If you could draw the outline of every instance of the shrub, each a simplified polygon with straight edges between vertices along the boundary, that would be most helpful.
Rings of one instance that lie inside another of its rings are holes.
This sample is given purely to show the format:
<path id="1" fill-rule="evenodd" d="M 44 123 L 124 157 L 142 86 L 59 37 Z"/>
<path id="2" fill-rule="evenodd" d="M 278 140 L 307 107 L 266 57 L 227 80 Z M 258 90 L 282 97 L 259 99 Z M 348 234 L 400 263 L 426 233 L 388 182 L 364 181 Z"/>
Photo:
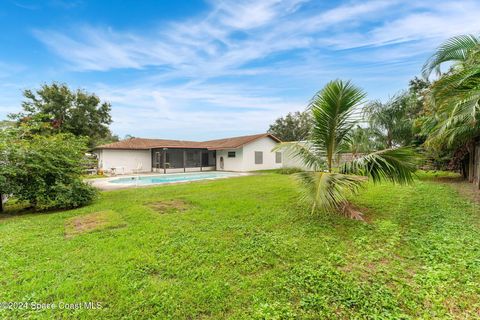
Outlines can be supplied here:
<path id="1" fill-rule="evenodd" d="M 37 194 L 37 198 L 35 199 L 36 207 L 43 210 L 60 208 L 65 209 L 80 207 L 89 204 L 97 195 L 97 191 L 95 188 L 79 179 L 75 179 L 68 184 L 59 183 L 51 186 L 44 192 Z"/>
<path id="2" fill-rule="evenodd" d="M 288 175 L 304 171 L 300 168 L 292 167 L 285 167 L 287 168 L 282 168 L 277 170 L 277 173 L 282 174 Z"/>
<path id="3" fill-rule="evenodd" d="M 0 131 L 0 194 L 11 194 L 19 200 L 28 202 L 32 207 L 39 209 L 62 209 L 78 207 L 89 203 L 94 199 L 96 192 L 94 188 L 84 183 L 81 179 L 85 163 L 86 139 L 63 133 L 57 134 L 39 134 L 27 127 L 20 126 Z"/>

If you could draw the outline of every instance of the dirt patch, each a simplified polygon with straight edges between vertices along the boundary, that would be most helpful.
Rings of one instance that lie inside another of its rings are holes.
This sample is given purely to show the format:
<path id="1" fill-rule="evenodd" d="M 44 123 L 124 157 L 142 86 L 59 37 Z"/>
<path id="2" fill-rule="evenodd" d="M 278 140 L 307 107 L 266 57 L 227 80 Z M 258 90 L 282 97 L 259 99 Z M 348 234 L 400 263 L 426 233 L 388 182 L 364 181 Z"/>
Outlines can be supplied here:
<path id="1" fill-rule="evenodd" d="M 108 229 L 117 228 L 125 226 L 125 224 L 121 218 L 119 214 L 113 211 L 102 211 L 68 219 L 65 223 L 65 238 L 71 238 L 80 234 L 103 230 Z"/>
<path id="2" fill-rule="evenodd" d="M 162 214 L 168 213 L 183 212 L 188 210 L 193 207 L 192 206 L 192 205 L 184 200 L 180 199 L 174 199 L 170 200 L 166 200 L 157 202 L 150 202 L 146 204 L 147 206 L 156 211 Z"/>

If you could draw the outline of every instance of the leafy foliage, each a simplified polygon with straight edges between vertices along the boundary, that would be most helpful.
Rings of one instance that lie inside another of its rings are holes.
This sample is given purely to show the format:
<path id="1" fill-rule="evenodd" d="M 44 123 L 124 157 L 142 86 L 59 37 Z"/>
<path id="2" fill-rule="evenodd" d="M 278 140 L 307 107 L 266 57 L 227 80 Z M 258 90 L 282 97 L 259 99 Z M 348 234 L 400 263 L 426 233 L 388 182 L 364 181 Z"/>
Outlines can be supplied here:
<path id="1" fill-rule="evenodd" d="M 343 165 L 341 172 L 345 174 L 354 174 L 369 177 L 373 182 L 377 183 L 383 181 L 390 181 L 395 183 L 404 184 L 413 183 L 413 178 L 412 174 L 416 169 L 416 163 L 415 159 L 418 158 L 413 148 L 403 147 L 401 148 L 381 150 L 361 157 Z"/>
<path id="2" fill-rule="evenodd" d="M 355 110 L 363 101 L 366 96 L 365 92 L 348 81 L 335 80 L 330 82 L 314 96 L 309 106 L 313 116 L 314 122 L 309 141 L 318 149 L 325 153 L 328 169 L 331 172 L 334 159 L 338 153 L 345 150 L 352 129 L 357 124 L 357 120 L 353 116 Z"/>
<path id="3" fill-rule="evenodd" d="M 294 167 L 282 167 L 284 168 L 276 169 L 273 172 L 280 174 L 287 175 L 289 175 L 305 171 L 300 168 Z"/>
<path id="4" fill-rule="evenodd" d="M 10 115 L 10 117 L 20 123 L 27 122 L 32 118 L 42 119 L 42 121 L 51 124 L 52 130 L 61 133 L 70 133 L 76 136 L 88 137 L 88 143 L 90 147 L 94 146 L 98 141 L 103 142 L 119 138 L 111 135 L 108 125 L 112 122 L 110 114 L 111 106 L 108 102 L 101 102 L 97 96 L 79 89 L 74 91 L 64 84 L 53 83 L 50 85 L 43 85 L 40 89 L 35 92 L 31 90 L 25 90 L 24 93 L 25 100 L 22 104 L 23 112 Z"/>
<path id="5" fill-rule="evenodd" d="M 311 114 L 308 112 L 298 112 L 293 113 L 289 113 L 284 117 L 279 118 L 269 127 L 268 133 L 271 133 L 282 141 L 300 141 L 305 140 L 308 136 L 310 132 L 311 126 Z"/>
<path id="6" fill-rule="evenodd" d="M 347 200 L 350 195 L 357 193 L 362 183 L 369 177 L 375 182 L 386 180 L 401 183 L 409 183 L 413 181 L 412 173 L 416 170 L 414 153 L 408 149 L 390 149 L 365 155 L 346 164 L 336 173 L 333 160 L 346 151 L 351 150 L 355 140 L 362 139 L 364 144 L 362 151 L 369 149 L 375 144 L 357 124 L 355 111 L 362 103 L 366 95 L 362 90 L 348 81 L 335 80 L 329 83 L 315 95 L 309 106 L 313 117 L 313 125 L 309 140 L 305 142 L 284 143 L 274 148 L 284 150 L 303 162 L 305 166 L 314 170 L 295 174 L 302 187 L 303 199 L 312 205 L 312 212 L 318 210 L 330 212 L 342 212 L 350 217 L 360 219 L 362 215 L 350 205 Z"/>
<path id="7" fill-rule="evenodd" d="M 425 146 L 440 158 L 451 157 L 450 167 L 460 167 L 464 158 L 471 153 L 474 142 L 480 135 L 480 38 L 472 35 L 462 35 L 450 39 L 440 46 L 437 51 L 427 62 L 424 67 L 424 76 L 428 77 L 436 69 L 438 78 L 432 83 L 426 103 L 428 109 L 427 115 L 421 119 L 421 127 L 424 135 L 428 137 L 425 142 Z M 445 73 L 440 73 L 440 67 L 446 63 L 451 63 L 451 68 Z"/>
<path id="8" fill-rule="evenodd" d="M 422 73 L 425 78 L 429 77 L 434 70 L 437 75 L 441 76 L 441 67 L 445 62 L 454 63 L 453 68 L 458 68 L 462 69 L 464 64 L 468 59 L 469 56 L 472 51 L 478 49 L 480 43 L 480 39 L 473 35 L 460 35 L 451 38 L 444 42 L 437 50 L 427 61 L 423 66 Z"/>
<path id="9" fill-rule="evenodd" d="M 317 207 L 324 211 L 335 212 L 339 210 L 347 201 L 348 196 L 357 193 L 362 184 L 365 180 L 364 177 L 358 176 L 326 172 L 311 171 L 296 173 L 296 177 L 302 186 L 302 194 L 303 200 L 312 205 L 312 214 L 317 208 Z"/>
<path id="10" fill-rule="evenodd" d="M 71 208 L 80 206 L 90 203 L 95 196 L 96 192 L 91 186 L 84 183 L 80 178 L 83 172 L 84 156 L 86 149 L 86 139 L 73 136 L 69 133 L 61 133 L 53 135 L 46 135 L 36 134 L 38 127 L 34 129 L 29 127 L 21 126 L 0 131 L 0 190 L 0 194 L 13 194 L 18 200 L 27 202 L 33 207 L 38 209 Z"/>
<path id="11" fill-rule="evenodd" d="M 380 101 L 375 101 L 368 103 L 364 109 L 365 115 L 369 123 L 371 129 L 377 138 L 377 140 L 383 144 L 383 148 L 390 148 L 405 145 L 409 145 L 413 139 L 413 120 L 409 115 L 409 110 L 413 103 L 412 100 L 412 96 L 407 92 L 403 92 L 391 98 L 387 103 L 383 103 Z"/>
<path id="12" fill-rule="evenodd" d="M 436 106 L 437 123 L 431 131 L 432 137 L 428 142 L 433 145 L 437 145 L 446 140 L 448 146 L 463 144 L 480 135 L 480 63 L 471 66 L 467 66 L 461 71 L 446 75 L 434 83 L 432 87 L 432 97 Z"/>
<path id="13" fill-rule="evenodd" d="M 348 147 L 347 151 L 351 153 L 354 157 L 374 151 L 378 150 L 384 147 L 383 136 L 377 131 L 369 127 L 365 128 L 358 125 L 352 130 L 348 143 Z"/>
<path id="14" fill-rule="evenodd" d="M 327 169 L 325 157 L 325 152 L 320 148 L 314 144 L 309 141 L 305 142 L 286 142 L 278 144 L 273 150 L 281 150 L 290 157 L 302 161 L 305 167 L 309 168 L 315 171 Z"/>

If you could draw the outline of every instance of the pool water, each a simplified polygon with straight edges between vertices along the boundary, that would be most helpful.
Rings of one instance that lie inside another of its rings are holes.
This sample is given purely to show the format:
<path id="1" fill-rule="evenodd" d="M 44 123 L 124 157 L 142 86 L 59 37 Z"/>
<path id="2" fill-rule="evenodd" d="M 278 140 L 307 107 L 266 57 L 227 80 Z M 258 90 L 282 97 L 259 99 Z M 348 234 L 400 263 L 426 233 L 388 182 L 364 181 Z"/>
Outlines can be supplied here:
<path id="1" fill-rule="evenodd" d="M 140 176 L 120 178 L 109 181 L 109 183 L 119 184 L 138 185 L 160 184 L 165 183 L 181 182 L 194 181 L 208 179 L 215 179 L 220 178 L 238 176 L 232 173 L 218 172 L 203 172 L 201 173 L 192 173 L 170 174 L 166 174 L 159 176 Z"/>

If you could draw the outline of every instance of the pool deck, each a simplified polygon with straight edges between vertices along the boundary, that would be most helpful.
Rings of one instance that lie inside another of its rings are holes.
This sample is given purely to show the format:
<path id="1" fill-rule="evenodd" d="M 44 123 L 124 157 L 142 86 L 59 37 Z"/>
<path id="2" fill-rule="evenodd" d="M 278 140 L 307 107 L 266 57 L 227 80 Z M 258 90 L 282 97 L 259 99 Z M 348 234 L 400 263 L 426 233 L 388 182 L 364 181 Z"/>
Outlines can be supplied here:
<path id="1" fill-rule="evenodd" d="M 204 173 L 227 173 L 231 175 L 221 177 L 217 177 L 194 180 L 186 181 L 180 181 L 168 182 L 149 184 L 129 184 L 113 183 L 109 182 L 120 178 L 132 178 L 149 176 L 150 177 L 162 177 L 170 175 L 191 175 L 198 174 L 201 172 L 181 173 L 169 173 L 165 174 L 153 173 L 144 173 L 132 175 L 118 175 L 109 177 L 93 179 L 87 179 L 84 181 L 99 189 L 104 191 L 111 190 L 115 190 L 133 188 L 140 188 L 165 185 L 178 184 L 198 182 L 210 180 L 224 179 L 245 176 L 252 175 L 252 173 L 241 172 L 221 171 L 207 171 Z"/>

